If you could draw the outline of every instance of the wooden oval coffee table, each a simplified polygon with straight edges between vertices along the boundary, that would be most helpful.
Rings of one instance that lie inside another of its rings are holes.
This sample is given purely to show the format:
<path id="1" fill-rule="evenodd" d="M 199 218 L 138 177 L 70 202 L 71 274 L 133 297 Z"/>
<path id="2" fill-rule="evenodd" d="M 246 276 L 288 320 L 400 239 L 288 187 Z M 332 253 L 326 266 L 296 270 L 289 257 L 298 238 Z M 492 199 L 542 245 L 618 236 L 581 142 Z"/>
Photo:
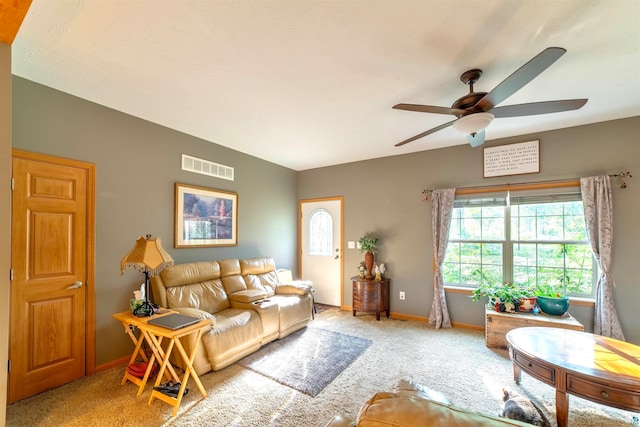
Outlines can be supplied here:
<path id="1" fill-rule="evenodd" d="M 558 427 L 567 427 L 569 401 L 567 393 L 598 403 L 630 411 L 640 411 L 640 347 L 633 344 L 593 334 L 571 330 L 542 327 L 525 327 L 515 329 L 507 333 L 510 356 L 514 365 L 514 380 L 519 384 L 522 371 L 556 389 L 556 415 Z"/>

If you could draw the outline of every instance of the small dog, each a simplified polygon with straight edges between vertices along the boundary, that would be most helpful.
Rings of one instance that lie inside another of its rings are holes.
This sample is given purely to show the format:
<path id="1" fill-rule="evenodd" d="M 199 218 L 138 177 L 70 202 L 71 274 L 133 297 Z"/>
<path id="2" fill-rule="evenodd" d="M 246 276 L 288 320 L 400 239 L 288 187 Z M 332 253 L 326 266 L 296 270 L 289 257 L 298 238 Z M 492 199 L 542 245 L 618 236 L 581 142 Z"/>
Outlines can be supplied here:
<path id="1" fill-rule="evenodd" d="M 503 388 L 503 408 L 498 415 L 501 417 L 512 419 L 541 427 L 551 427 L 551 425 L 542 412 L 531 400 L 513 391 Z"/>

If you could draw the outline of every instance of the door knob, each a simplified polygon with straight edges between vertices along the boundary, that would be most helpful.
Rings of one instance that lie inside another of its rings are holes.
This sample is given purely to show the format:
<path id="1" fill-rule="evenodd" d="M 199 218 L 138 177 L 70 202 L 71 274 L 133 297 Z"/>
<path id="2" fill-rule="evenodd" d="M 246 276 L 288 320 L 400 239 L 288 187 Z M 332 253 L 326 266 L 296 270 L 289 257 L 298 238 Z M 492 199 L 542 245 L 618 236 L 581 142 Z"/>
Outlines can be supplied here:
<path id="1" fill-rule="evenodd" d="M 77 289 L 82 287 L 83 286 L 83 282 L 81 281 L 76 281 L 71 285 L 66 288 L 69 289 Z"/>

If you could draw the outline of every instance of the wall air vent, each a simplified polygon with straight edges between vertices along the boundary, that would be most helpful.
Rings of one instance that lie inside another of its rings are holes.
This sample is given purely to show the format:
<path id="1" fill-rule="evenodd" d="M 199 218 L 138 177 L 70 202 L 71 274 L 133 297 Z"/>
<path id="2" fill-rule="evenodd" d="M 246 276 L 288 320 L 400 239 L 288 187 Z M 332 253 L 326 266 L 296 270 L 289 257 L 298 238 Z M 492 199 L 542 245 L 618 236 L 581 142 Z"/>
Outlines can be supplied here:
<path id="1" fill-rule="evenodd" d="M 183 154 L 182 155 L 182 170 L 210 176 L 233 181 L 234 179 L 234 168 L 198 158 Z"/>

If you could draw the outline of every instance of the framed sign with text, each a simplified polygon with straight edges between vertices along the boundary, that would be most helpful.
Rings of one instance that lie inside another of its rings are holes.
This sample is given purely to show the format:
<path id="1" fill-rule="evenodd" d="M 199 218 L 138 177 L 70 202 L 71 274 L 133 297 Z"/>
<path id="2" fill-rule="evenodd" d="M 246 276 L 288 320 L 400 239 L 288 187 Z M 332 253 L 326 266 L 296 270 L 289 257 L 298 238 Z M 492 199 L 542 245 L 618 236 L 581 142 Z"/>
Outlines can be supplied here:
<path id="1" fill-rule="evenodd" d="M 527 142 L 484 148 L 483 155 L 483 174 L 484 178 L 512 175 L 535 173 L 540 173 L 539 140 Z"/>

